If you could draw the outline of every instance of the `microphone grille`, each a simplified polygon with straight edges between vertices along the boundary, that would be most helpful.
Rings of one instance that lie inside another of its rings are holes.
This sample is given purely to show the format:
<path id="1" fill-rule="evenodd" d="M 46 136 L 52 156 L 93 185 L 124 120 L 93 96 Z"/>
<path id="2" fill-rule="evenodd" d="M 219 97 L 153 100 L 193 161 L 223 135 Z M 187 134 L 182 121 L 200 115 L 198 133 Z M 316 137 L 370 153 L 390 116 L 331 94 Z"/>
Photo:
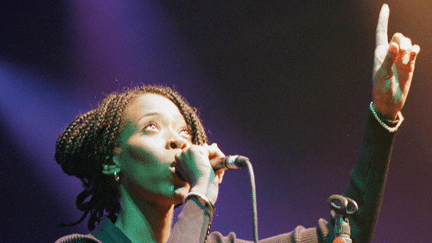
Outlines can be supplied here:
<path id="1" fill-rule="evenodd" d="M 249 160 L 247 157 L 239 155 L 231 155 L 225 158 L 225 166 L 229 169 L 238 169 L 247 165 L 247 163 Z"/>

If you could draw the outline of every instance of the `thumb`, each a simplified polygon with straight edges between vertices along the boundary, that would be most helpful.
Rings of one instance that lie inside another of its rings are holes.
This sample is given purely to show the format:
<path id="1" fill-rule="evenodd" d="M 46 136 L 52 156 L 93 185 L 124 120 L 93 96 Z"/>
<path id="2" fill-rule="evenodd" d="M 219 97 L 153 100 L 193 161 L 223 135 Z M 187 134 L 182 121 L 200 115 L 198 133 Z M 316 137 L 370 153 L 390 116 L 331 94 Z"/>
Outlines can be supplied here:
<path id="1" fill-rule="evenodd" d="M 393 42 L 391 43 L 390 43 L 388 51 L 385 57 L 378 73 L 378 75 L 386 77 L 387 76 L 391 76 L 392 74 L 392 66 L 397 58 L 398 56 L 399 50 L 399 46 L 397 43 Z"/>

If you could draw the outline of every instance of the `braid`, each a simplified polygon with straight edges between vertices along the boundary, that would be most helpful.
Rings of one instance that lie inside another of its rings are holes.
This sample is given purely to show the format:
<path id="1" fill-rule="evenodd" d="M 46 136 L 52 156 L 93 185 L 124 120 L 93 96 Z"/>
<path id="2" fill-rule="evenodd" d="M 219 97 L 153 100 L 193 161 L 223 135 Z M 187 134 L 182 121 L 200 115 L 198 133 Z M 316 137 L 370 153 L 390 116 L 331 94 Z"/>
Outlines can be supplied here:
<path id="1" fill-rule="evenodd" d="M 200 145 L 207 142 L 207 137 L 203 126 L 196 112 L 178 93 L 167 87 L 151 86 L 145 86 L 119 94 L 111 94 L 103 100 L 99 107 L 77 117 L 65 130 L 58 138 L 56 143 L 55 158 L 57 162 L 61 165 L 64 172 L 69 175 L 73 175 L 81 179 L 84 189 L 76 198 L 76 204 L 78 209 L 84 212 L 82 216 L 77 222 L 70 224 L 61 224 L 64 226 L 70 226 L 75 225 L 81 222 L 90 214 L 88 225 L 89 230 L 93 230 L 102 217 L 106 215 L 114 223 L 121 208 L 119 200 L 120 196 L 118 184 L 112 176 L 107 176 L 102 173 L 104 165 L 113 163 L 112 159 L 114 151 L 118 144 L 119 136 L 122 126 L 122 122 L 123 112 L 128 103 L 138 96 L 147 93 L 154 93 L 165 97 L 172 101 L 179 109 L 190 129 L 193 143 Z"/>

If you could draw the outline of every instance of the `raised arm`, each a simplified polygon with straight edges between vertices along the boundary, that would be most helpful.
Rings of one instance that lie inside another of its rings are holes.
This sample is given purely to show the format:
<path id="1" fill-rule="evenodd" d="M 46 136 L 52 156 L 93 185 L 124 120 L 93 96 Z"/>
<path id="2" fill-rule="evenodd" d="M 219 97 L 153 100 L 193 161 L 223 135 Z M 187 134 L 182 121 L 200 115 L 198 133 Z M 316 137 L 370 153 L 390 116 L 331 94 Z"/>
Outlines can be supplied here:
<path id="1" fill-rule="evenodd" d="M 351 174 L 351 180 L 344 194 L 353 199 L 359 204 L 359 211 L 350 217 L 351 233 L 354 242 L 371 242 L 377 221 L 384 191 L 386 178 L 391 155 L 395 132 L 403 119 L 400 112 L 405 103 L 411 84 L 415 65 L 415 61 L 420 49 L 418 45 L 412 45 L 411 40 L 400 33 L 396 33 L 388 44 L 387 29 L 389 14 L 389 8 L 385 3 L 381 10 L 376 30 L 376 44 L 373 73 L 373 102 L 370 107 L 371 113 L 368 119 L 358 158 L 354 169 Z"/>
<path id="2" fill-rule="evenodd" d="M 384 118 L 390 120 L 395 120 L 404 105 L 409 92 L 414 71 L 416 58 L 420 50 L 419 45 L 413 45 L 410 39 L 399 33 L 394 34 L 389 44 L 388 37 L 387 30 L 389 15 L 389 9 L 388 5 L 384 4 L 381 9 L 376 29 L 376 46 L 374 58 L 373 79 L 373 105 L 376 111 Z"/>

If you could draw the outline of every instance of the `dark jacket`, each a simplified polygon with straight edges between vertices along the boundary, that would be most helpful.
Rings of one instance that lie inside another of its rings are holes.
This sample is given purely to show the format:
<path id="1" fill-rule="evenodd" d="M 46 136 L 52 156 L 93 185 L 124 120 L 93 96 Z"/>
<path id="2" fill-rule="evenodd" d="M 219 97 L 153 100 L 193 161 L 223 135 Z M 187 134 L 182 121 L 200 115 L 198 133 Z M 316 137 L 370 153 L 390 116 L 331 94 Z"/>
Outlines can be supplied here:
<path id="1" fill-rule="evenodd" d="M 351 179 L 343 195 L 349 197 L 358 203 L 360 211 L 349 217 L 351 229 L 351 237 L 354 243 L 364 243 L 371 242 L 380 209 L 395 133 L 390 133 L 380 125 L 372 114 L 370 114 L 367 123 L 359 154 L 354 168 L 351 173 Z M 218 232 L 208 233 L 213 213 L 212 208 L 203 206 L 196 200 L 188 200 L 184 206 L 171 233 L 169 242 L 201 242 L 207 237 L 206 242 L 213 243 L 221 242 L 228 243 L 244 243 L 252 241 L 237 239 L 234 232 L 224 236 Z M 328 222 L 319 218 L 317 228 L 305 228 L 299 225 L 291 232 L 260 240 L 261 243 L 281 242 L 294 243 L 331 243 L 334 238 L 332 221 Z M 93 242 L 114 243 L 131 241 L 106 217 L 101 223 L 99 229 L 88 235 L 75 234 L 63 237 L 56 242 L 57 243 Z"/>

